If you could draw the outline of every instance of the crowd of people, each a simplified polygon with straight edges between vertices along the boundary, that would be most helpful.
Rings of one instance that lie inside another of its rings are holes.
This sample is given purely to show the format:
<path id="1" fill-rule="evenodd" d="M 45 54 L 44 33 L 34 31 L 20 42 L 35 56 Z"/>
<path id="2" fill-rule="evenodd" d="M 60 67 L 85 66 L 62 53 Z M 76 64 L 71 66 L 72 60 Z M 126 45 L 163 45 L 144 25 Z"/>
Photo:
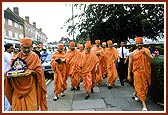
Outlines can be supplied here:
<path id="1" fill-rule="evenodd" d="M 59 100 L 59 96 L 65 96 L 65 92 L 67 89 L 67 80 L 69 76 L 71 80 L 71 91 L 76 90 L 80 90 L 80 82 L 83 81 L 83 85 L 85 92 L 85 99 L 87 99 L 91 96 L 89 94 L 94 92 L 94 87 L 95 83 L 98 87 L 102 87 L 102 81 L 106 78 L 107 89 L 111 90 L 114 86 L 116 81 L 119 78 L 122 87 L 124 86 L 124 82 L 128 82 L 132 80 L 132 77 L 134 77 L 134 83 L 135 91 L 133 94 L 133 99 L 140 99 L 142 103 L 142 110 L 147 112 L 147 107 L 145 101 L 147 94 L 148 89 L 148 85 L 150 85 L 150 73 L 151 75 L 150 66 L 150 62 L 153 61 L 153 57 L 150 52 L 147 48 L 143 47 L 143 38 L 138 36 L 135 40 L 137 49 L 131 52 L 125 46 L 124 41 L 121 41 L 119 45 L 111 40 L 104 42 L 98 39 L 96 39 L 93 45 L 90 40 L 86 40 L 84 44 L 75 44 L 75 42 L 70 42 L 69 47 L 65 53 L 64 48 L 64 44 L 60 42 L 57 46 L 57 51 L 53 53 L 51 60 L 51 66 L 54 73 L 54 94 L 53 101 Z M 47 106 L 46 97 L 46 89 L 45 78 L 41 63 L 40 54 L 39 55 L 31 50 L 32 42 L 30 38 L 21 38 L 20 41 L 20 50 L 15 55 L 11 56 L 12 49 L 8 51 L 9 55 L 8 54 L 9 59 L 4 72 L 5 92 L 4 98 L 6 98 L 5 103 L 11 105 L 12 111 L 19 111 L 40 110 L 44 111 L 48 110 Z M 7 73 L 12 63 L 17 57 L 22 58 L 27 64 L 27 68 L 30 72 L 25 74 L 20 77 L 11 78 L 7 77 Z M 43 54 L 44 58 L 47 54 L 45 49 Z M 8 110 L 6 104 L 4 110 Z"/>

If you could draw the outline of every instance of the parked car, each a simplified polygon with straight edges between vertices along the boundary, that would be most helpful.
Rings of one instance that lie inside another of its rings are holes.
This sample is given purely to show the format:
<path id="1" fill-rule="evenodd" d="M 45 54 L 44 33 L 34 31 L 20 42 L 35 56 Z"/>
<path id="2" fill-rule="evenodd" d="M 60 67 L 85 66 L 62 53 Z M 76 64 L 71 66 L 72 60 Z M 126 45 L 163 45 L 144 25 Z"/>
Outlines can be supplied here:
<path id="1" fill-rule="evenodd" d="M 44 69 L 45 78 L 52 78 L 53 80 L 54 76 L 54 73 L 52 69 L 50 64 L 51 60 L 51 58 L 53 54 L 48 54 L 46 58 L 42 63 L 43 71 Z"/>

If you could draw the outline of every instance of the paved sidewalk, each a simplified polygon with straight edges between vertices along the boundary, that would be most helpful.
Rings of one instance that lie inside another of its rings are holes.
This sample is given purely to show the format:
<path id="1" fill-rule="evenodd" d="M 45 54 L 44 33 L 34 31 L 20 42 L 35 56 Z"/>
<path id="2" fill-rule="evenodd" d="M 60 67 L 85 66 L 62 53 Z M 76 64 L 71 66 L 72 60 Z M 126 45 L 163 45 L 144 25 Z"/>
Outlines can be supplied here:
<path id="1" fill-rule="evenodd" d="M 49 111 L 55 112 L 59 112 L 64 111 L 62 112 L 75 111 L 75 112 L 78 111 L 78 112 L 85 111 L 91 112 L 91 111 L 95 112 L 102 111 L 106 112 L 105 111 L 113 113 L 114 112 L 124 112 L 128 111 L 129 112 L 136 111 L 134 112 L 138 111 L 140 112 L 142 108 L 141 102 L 136 102 L 136 101 L 132 99 L 132 94 L 134 90 L 132 86 L 130 84 L 126 83 L 125 82 L 125 86 L 121 86 L 119 82 L 119 80 L 116 80 L 115 86 L 110 90 L 107 88 L 106 83 L 106 79 L 103 80 L 102 85 L 104 86 L 98 87 L 95 84 L 94 93 L 90 93 L 90 98 L 87 100 L 83 99 L 85 98 L 85 93 L 83 87 L 83 82 L 81 82 L 80 89 L 81 90 L 70 91 L 70 79 L 67 80 L 68 85 L 68 89 L 65 91 L 65 95 L 64 97 L 60 97 L 59 95 L 59 99 L 57 101 L 53 101 L 54 94 L 53 91 L 54 90 L 53 81 L 50 81 L 47 85 L 47 99 L 48 107 Z M 153 102 L 149 99 L 146 100 L 148 111 L 152 111 L 156 112 L 157 111 L 161 113 L 164 113 L 164 108 L 161 107 Z"/>

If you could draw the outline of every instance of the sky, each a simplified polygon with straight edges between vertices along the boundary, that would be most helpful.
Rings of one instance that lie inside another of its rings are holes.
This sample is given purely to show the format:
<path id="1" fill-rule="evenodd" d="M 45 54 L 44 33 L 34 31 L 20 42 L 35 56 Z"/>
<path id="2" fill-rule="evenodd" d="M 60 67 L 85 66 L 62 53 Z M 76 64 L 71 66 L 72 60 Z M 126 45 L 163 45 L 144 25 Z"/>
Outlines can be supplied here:
<path id="1" fill-rule="evenodd" d="M 10 8 L 13 12 L 13 7 L 18 7 L 19 9 L 19 16 L 24 19 L 25 19 L 25 16 L 29 16 L 29 23 L 33 25 L 33 22 L 36 22 L 36 27 L 38 28 L 42 28 L 42 32 L 45 33 L 48 39 L 48 42 L 60 41 L 61 37 L 68 37 L 73 40 L 72 36 L 73 38 L 72 34 L 70 37 L 66 31 L 66 27 L 62 29 L 60 28 L 63 27 L 65 21 L 70 18 L 72 17 L 72 3 L 64 2 L 26 2 L 3 2 L 2 5 L 3 10 Z M 75 14 L 79 13 L 82 11 L 77 11 L 75 8 L 74 13 Z M 74 36 L 76 36 L 75 34 Z"/>

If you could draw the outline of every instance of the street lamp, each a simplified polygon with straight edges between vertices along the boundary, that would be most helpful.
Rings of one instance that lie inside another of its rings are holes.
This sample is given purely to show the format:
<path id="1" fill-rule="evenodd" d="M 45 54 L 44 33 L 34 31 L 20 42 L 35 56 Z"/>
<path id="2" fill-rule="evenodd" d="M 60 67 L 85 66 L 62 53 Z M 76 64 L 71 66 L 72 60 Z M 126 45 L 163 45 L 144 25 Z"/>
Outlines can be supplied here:
<path id="1" fill-rule="evenodd" d="M 74 15 L 73 4 L 72 5 L 72 28 L 73 26 L 72 30 L 73 29 L 72 33 L 73 37 L 73 42 L 74 40 Z"/>

